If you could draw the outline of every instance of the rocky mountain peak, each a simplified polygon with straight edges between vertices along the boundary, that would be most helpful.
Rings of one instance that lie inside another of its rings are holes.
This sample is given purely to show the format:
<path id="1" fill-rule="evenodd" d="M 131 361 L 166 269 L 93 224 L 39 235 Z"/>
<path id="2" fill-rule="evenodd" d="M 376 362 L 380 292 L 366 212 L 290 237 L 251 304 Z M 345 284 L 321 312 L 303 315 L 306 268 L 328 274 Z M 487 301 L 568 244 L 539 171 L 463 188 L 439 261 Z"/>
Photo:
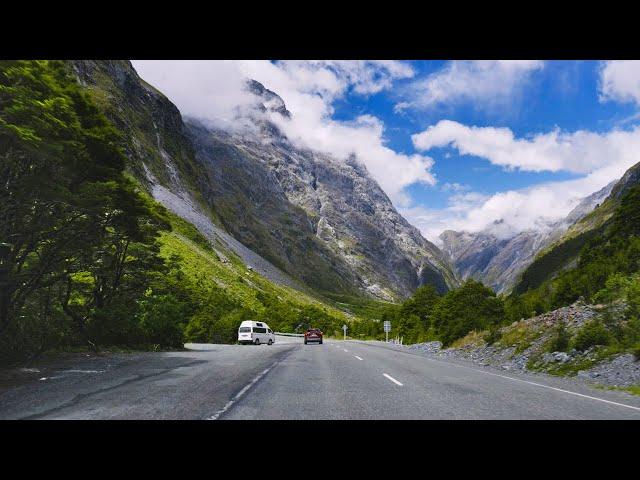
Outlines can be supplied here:
<path id="1" fill-rule="evenodd" d="M 285 103 L 281 97 L 274 92 L 268 89 L 261 83 L 253 79 L 249 79 L 246 83 L 247 90 L 259 98 L 258 108 L 264 112 L 269 111 L 278 113 L 286 118 L 291 118 L 291 112 L 287 110 Z"/>

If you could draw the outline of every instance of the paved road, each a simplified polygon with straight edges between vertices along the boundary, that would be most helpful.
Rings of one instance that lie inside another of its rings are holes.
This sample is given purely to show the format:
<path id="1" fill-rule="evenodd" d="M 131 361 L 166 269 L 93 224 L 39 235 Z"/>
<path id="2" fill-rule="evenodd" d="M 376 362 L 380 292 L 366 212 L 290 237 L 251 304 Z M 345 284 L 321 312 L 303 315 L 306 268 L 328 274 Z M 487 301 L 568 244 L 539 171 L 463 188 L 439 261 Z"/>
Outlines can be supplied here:
<path id="1" fill-rule="evenodd" d="M 200 351 L 112 356 L 88 359 L 83 365 L 68 364 L 38 375 L 46 376 L 17 386 L 0 388 L 0 418 L 103 419 L 113 418 L 172 419 L 555 419 L 640 419 L 640 398 L 622 392 L 593 389 L 564 379 L 502 372 L 486 368 L 432 359 L 394 347 L 374 343 L 327 341 L 322 345 L 302 345 L 299 338 L 279 337 L 274 346 L 200 346 Z"/>

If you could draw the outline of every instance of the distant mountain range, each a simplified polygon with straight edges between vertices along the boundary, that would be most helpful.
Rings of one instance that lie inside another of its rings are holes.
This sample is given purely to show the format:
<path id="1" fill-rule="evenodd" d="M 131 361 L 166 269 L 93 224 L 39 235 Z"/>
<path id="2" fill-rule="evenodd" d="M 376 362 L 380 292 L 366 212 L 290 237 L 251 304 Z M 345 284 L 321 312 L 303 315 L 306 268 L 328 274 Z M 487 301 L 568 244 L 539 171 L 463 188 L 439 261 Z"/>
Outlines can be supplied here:
<path id="1" fill-rule="evenodd" d="M 612 183 L 583 199 L 566 217 L 558 221 L 546 224 L 542 228 L 526 230 L 509 237 L 505 238 L 494 232 L 499 229 L 500 222 L 495 222 L 479 232 L 472 233 L 447 230 L 440 235 L 443 245 L 442 249 L 448 257 L 461 279 L 472 278 L 481 281 L 500 293 L 509 292 L 519 280 L 519 276 L 534 260 L 537 254 L 562 238 L 569 228 L 596 208 L 608 197 L 616 182 Z"/>

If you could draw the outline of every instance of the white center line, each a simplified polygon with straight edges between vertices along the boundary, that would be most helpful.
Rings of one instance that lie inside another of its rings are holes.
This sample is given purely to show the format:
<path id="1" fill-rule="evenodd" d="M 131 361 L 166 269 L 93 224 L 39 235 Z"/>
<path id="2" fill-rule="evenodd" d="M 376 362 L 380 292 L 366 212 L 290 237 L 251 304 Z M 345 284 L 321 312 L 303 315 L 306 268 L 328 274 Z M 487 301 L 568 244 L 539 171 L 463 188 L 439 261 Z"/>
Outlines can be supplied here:
<path id="1" fill-rule="evenodd" d="M 360 357 L 356 355 L 354 355 L 357 359 L 362 361 L 363 359 Z"/>
<path id="2" fill-rule="evenodd" d="M 348 350 L 344 349 L 343 348 L 344 352 L 347 352 L 348 354 Z"/>
<path id="3" fill-rule="evenodd" d="M 383 377 L 384 376 L 396 384 L 400 386 L 403 386 L 403 384 L 395 379 L 389 375 L 385 373 L 383 373 Z"/>

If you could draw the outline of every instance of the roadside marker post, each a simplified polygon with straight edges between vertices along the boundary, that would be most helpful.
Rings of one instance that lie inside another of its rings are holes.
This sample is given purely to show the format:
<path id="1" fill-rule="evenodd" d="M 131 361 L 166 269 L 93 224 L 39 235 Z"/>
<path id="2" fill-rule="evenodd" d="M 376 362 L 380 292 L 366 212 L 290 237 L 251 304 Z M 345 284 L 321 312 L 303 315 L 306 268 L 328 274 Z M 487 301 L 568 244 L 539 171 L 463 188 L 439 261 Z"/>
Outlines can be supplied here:
<path id="1" fill-rule="evenodd" d="M 343 327 L 342 327 L 344 335 L 344 340 L 346 340 L 346 336 L 347 328 L 346 324 L 343 324 Z"/>
<path id="2" fill-rule="evenodd" d="M 385 334 L 386 334 L 386 341 L 388 344 L 388 335 L 391 330 L 391 322 L 389 321 L 384 321 L 383 325 Z"/>

